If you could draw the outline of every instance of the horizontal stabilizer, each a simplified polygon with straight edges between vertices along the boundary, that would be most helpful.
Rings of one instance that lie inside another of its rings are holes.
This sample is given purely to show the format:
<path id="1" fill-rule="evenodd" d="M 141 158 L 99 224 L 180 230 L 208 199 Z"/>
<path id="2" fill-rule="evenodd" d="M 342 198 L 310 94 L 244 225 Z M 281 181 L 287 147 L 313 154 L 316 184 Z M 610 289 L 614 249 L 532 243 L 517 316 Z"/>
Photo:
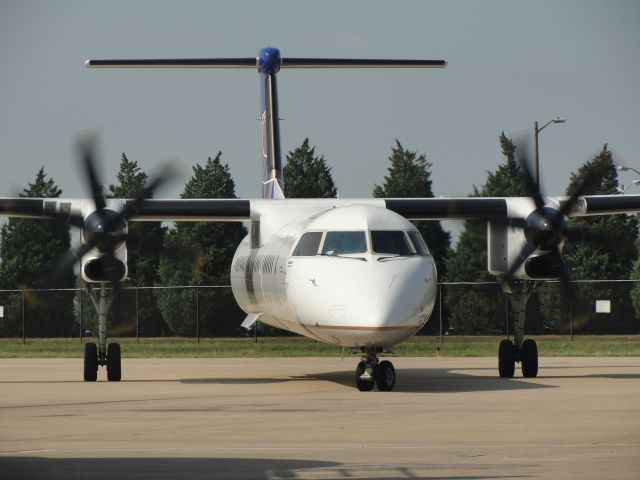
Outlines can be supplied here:
<path id="1" fill-rule="evenodd" d="M 448 63 L 444 60 L 397 59 L 359 59 L 337 58 L 301 58 L 283 57 L 281 67 L 284 68 L 444 68 Z"/>
<path id="2" fill-rule="evenodd" d="M 165 68 L 169 67 L 180 68 L 257 68 L 257 59 L 254 57 L 245 57 L 241 58 L 202 58 L 198 59 L 194 58 L 188 59 L 124 59 L 102 60 L 85 60 L 85 66 L 99 68 L 118 67 L 141 68 Z"/>
<path id="3" fill-rule="evenodd" d="M 262 314 L 261 313 L 259 314 L 249 313 L 241 325 L 241 327 L 243 327 L 248 330 L 252 328 L 255 324 Z"/>
<path id="4" fill-rule="evenodd" d="M 139 68 L 259 68 L 259 59 L 252 57 L 242 57 L 240 58 L 199 58 L 177 59 L 89 59 L 85 61 L 85 66 L 92 68 L 108 68 L 112 67 Z M 280 59 L 279 67 L 286 68 L 443 68 L 447 66 L 447 60 L 394 59 L 360 59 L 338 58 L 305 58 L 285 57 Z"/>

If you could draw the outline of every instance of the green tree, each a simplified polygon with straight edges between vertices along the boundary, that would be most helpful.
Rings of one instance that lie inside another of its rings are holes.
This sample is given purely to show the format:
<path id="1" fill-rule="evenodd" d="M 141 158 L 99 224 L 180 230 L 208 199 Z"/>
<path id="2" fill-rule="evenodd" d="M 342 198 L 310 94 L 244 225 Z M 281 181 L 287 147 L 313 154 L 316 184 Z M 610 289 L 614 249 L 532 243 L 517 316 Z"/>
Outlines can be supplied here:
<path id="1" fill-rule="evenodd" d="M 638 325 L 637 319 L 640 319 L 640 257 L 634 263 L 633 269 L 631 275 L 631 279 L 636 280 L 633 285 L 631 292 L 631 297 L 635 315 L 636 323 L 636 333 L 640 333 L 640 325 Z M 635 243 L 638 250 L 640 253 L 640 238 L 638 238 Z"/>
<path id="2" fill-rule="evenodd" d="M 160 285 L 199 286 L 198 293 L 201 333 L 212 335 L 229 335 L 237 330 L 244 315 L 235 302 L 230 288 L 214 289 L 205 287 L 212 286 L 229 285 L 230 265 L 237 246 L 247 232 L 241 224 L 233 222 L 179 222 L 168 233 L 165 239 L 164 253 L 159 264 Z M 235 184 L 231 176 L 228 165 L 221 163 L 221 151 L 213 158 L 209 157 L 204 166 L 199 165 L 193 166 L 193 175 L 184 188 L 181 198 L 235 198 Z M 196 333 L 196 288 L 155 291 L 159 307 L 166 322 L 176 334 L 191 336 Z"/>
<path id="3" fill-rule="evenodd" d="M 318 157 L 315 153 L 315 147 L 311 148 L 309 145 L 309 139 L 306 137 L 301 146 L 290 152 L 287 156 L 287 161 L 283 170 L 283 174 L 286 196 L 290 198 L 335 198 L 337 193 L 331 174 L 331 169 L 326 163 L 324 156 Z"/>
<path id="4" fill-rule="evenodd" d="M 72 288 L 74 284 L 73 274 L 51 271 L 57 258 L 70 248 L 70 235 L 68 226 L 53 220 L 38 220 L 19 218 L 11 218 L 0 230 L 0 287 L 4 289 L 36 289 L 56 287 L 61 288 Z M 24 295 L 25 323 L 28 336 L 67 336 L 71 334 L 73 319 L 73 292 L 49 292 L 45 293 L 29 292 Z M 22 332 L 22 295 L 13 295 L 0 303 L 5 305 L 5 318 L 1 325 L 0 336 L 14 336 Z M 20 195 L 21 197 L 56 198 L 61 195 L 61 191 L 52 178 L 48 178 L 43 166 L 38 172 L 34 181 Z"/>
<path id="5" fill-rule="evenodd" d="M 432 163 L 428 161 L 425 154 L 418 155 L 416 151 L 410 151 L 405 149 L 396 138 L 396 144 L 388 158 L 391 164 L 388 169 L 388 173 L 384 178 L 383 186 L 375 185 L 373 191 L 373 196 L 377 198 L 393 198 L 410 197 L 433 198 L 431 174 Z M 446 274 L 446 260 L 450 252 L 450 234 L 444 230 L 439 221 L 415 221 L 414 224 L 421 233 L 432 253 L 436 262 L 439 276 L 443 279 Z"/>
<path id="6" fill-rule="evenodd" d="M 580 242 L 568 242 L 562 250 L 572 279 L 585 280 L 630 279 L 634 263 L 638 258 L 636 243 L 638 232 L 638 219 L 632 215 L 615 215 L 590 217 L 574 218 L 569 221 L 569 227 L 588 232 Z M 572 289 L 571 309 L 566 308 L 568 301 L 558 286 L 548 285 L 541 294 L 542 309 L 546 316 L 560 326 L 567 326 L 572 310 L 574 317 L 574 325 L 584 333 L 625 333 L 638 331 L 638 324 L 633 319 L 633 312 L 630 300 L 631 291 L 627 284 L 576 284 Z M 572 175 L 565 194 L 572 195 L 583 184 L 583 195 L 613 195 L 617 193 L 618 178 L 612 154 L 606 143 L 599 154 L 581 166 L 577 172 Z M 598 299 L 611 299 L 612 314 L 594 314 L 594 302 Z"/>
<path id="7" fill-rule="evenodd" d="M 447 282 L 491 282 L 488 286 L 447 286 L 445 302 L 450 312 L 449 323 L 456 333 L 481 333 L 502 329 L 504 324 L 507 301 L 493 277 L 487 270 L 487 226 L 485 221 L 465 221 L 465 227 L 459 238 L 455 252 L 447 259 Z M 487 172 L 487 180 L 480 190 L 474 187 L 474 197 L 528 196 L 526 182 L 514 155 L 516 147 L 510 139 L 502 132 L 499 138 L 501 150 L 507 160 L 493 172 Z"/>
<path id="8" fill-rule="evenodd" d="M 156 285 L 159 281 L 158 268 L 167 228 L 163 227 L 161 222 L 129 222 L 127 240 L 128 285 L 146 287 Z M 137 161 L 130 161 L 123 152 L 117 179 L 117 184 L 109 186 L 110 196 L 114 198 L 136 198 L 142 193 L 148 180 L 148 175 L 139 168 Z M 142 335 L 157 336 L 163 334 L 168 329 L 157 307 L 155 296 L 149 290 L 138 290 L 138 319 Z M 136 300 L 134 291 L 127 290 L 122 292 L 113 312 L 119 317 L 114 319 L 113 328 L 123 333 L 135 333 Z"/>

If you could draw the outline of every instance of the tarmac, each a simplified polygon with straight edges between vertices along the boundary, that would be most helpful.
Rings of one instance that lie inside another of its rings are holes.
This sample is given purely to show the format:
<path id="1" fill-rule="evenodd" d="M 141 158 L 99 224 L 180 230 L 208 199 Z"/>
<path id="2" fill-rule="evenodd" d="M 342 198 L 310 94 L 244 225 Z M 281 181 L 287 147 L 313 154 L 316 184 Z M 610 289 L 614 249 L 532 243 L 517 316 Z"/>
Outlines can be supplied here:
<path id="1" fill-rule="evenodd" d="M 358 392 L 353 383 L 357 358 L 183 359 L 127 359 L 124 350 L 122 383 L 109 383 L 102 368 L 96 383 L 82 382 L 82 359 L 0 359 L 0 479 L 213 479 L 317 479 L 430 478 L 447 479 L 521 478 L 640 479 L 640 358 L 541 358 L 539 378 L 499 379 L 496 358 L 393 358 L 398 380 L 394 392 Z"/>

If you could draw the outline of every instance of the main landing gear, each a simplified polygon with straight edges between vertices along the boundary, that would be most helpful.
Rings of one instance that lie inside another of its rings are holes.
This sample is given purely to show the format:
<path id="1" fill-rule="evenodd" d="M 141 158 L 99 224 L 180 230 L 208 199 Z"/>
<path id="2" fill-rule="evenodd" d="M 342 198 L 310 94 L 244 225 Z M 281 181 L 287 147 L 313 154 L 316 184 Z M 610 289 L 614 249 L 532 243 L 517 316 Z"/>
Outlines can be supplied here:
<path id="1" fill-rule="evenodd" d="M 374 349 L 372 348 L 363 348 L 363 356 L 356 369 L 355 375 L 357 388 L 361 391 L 370 391 L 377 385 L 379 391 L 390 391 L 394 388 L 396 376 L 394 367 L 392 363 L 386 360 L 379 362 L 376 354 L 381 352 L 381 348 Z"/>
<path id="2" fill-rule="evenodd" d="M 117 343 L 112 343 L 107 346 L 107 313 L 113 302 L 114 296 L 113 290 L 107 290 L 105 284 L 101 283 L 98 293 L 89 285 L 87 285 L 87 290 L 98 314 L 99 319 L 98 338 L 98 345 L 92 342 L 85 344 L 84 357 L 84 381 L 97 381 L 98 366 L 106 366 L 107 370 L 107 377 L 108 381 L 121 381 L 121 358 L 120 345 Z"/>
<path id="3" fill-rule="evenodd" d="M 538 373 L 538 351 L 536 342 L 532 339 L 524 340 L 525 313 L 528 300 L 537 285 L 537 282 L 527 281 L 517 281 L 511 283 L 509 287 L 511 291 L 507 293 L 512 306 L 515 312 L 515 330 L 514 341 L 506 339 L 501 342 L 499 348 L 498 364 L 500 377 L 507 378 L 513 378 L 515 371 L 515 363 L 520 361 L 522 370 L 523 377 L 532 378 L 536 377 Z"/>

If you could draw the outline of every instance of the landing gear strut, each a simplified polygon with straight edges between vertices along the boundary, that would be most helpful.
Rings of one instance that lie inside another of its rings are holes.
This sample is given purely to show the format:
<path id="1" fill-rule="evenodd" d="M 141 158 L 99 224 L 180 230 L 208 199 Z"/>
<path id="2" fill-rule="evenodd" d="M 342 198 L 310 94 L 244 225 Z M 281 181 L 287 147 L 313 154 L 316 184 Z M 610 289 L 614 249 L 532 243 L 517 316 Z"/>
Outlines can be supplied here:
<path id="1" fill-rule="evenodd" d="M 107 315 L 114 299 L 114 294 L 113 290 L 107 290 L 105 283 L 101 283 L 97 292 L 87 283 L 87 290 L 97 312 L 99 320 L 98 331 L 98 346 L 94 343 L 89 343 L 85 344 L 84 358 L 84 381 L 97 381 L 98 366 L 106 366 L 107 370 L 107 379 L 110 381 L 121 381 L 121 362 L 120 345 L 117 343 L 112 343 L 107 346 Z"/>
<path id="2" fill-rule="evenodd" d="M 504 340 L 500 343 L 499 350 L 499 358 L 498 363 L 500 376 L 504 378 L 513 378 L 515 371 L 515 363 L 520 361 L 522 370 L 523 377 L 533 378 L 537 376 L 538 370 L 538 353 L 536 341 L 532 339 L 524 340 L 524 333 L 526 306 L 529 298 L 537 286 L 539 282 L 527 281 L 514 281 L 509 284 L 509 289 L 504 293 L 507 293 L 511 304 L 515 312 L 515 326 L 514 343 L 510 340 Z"/>
<path id="3" fill-rule="evenodd" d="M 357 388 L 361 391 L 370 391 L 377 385 L 379 391 L 389 391 L 393 390 L 395 383 L 395 370 L 392 363 L 385 360 L 379 363 L 377 353 L 381 352 L 382 348 L 363 348 L 363 356 L 356 369 L 355 375 Z"/>

